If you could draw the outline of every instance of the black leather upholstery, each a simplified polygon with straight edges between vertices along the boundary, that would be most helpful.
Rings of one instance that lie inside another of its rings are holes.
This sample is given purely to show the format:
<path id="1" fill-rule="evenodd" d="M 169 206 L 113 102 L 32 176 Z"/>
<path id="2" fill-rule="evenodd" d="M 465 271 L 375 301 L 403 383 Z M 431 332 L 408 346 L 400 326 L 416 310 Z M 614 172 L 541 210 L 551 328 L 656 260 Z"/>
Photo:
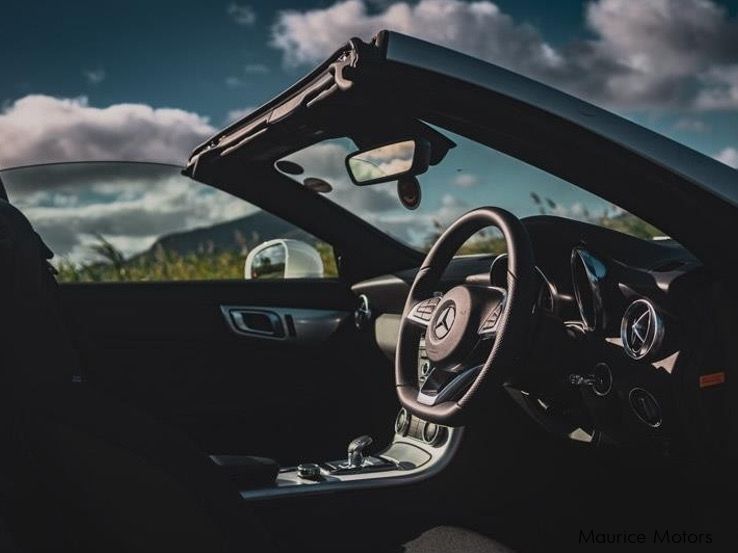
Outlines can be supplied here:
<path id="1" fill-rule="evenodd" d="M 126 405 L 98 395 L 86 385 L 72 381 L 78 359 L 66 334 L 58 305 L 56 283 L 45 260 L 50 254 L 21 212 L 0 199 L 0 266 L 2 270 L 2 379 L 2 451 L 14 455 L 3 455 L 2 471 L 12 483 L 2 499 L 3 515 L 21 549 L 97 551 L 103 550 L 148 551 L 239 551 L 271 549 L 261 526 L 241 500 L 236 488 L 185 435 Z"/>

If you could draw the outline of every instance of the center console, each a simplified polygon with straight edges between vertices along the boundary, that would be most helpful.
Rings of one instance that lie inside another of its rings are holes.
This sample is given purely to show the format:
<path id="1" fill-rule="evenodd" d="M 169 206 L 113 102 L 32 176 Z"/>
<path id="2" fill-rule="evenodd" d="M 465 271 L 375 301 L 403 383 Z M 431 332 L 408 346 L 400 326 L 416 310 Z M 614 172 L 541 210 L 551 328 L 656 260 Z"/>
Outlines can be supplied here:
<path id="1" fill-rule="evenodd" d="M 446 427 L 425 421 L 401 408 L 395 420 L 395 431 L 391 444 L 371 454 L 372 439 L 368 436 L 359 436 L 348 445 L 346 458 L 334 460 L 304 463 L 294 467 L 281 468 L 274 482 L 260 488 L 244 490 L 240 494 L 246 500 L 257 500 L 297 494 L 311 494 L 332 493 L 343 490 L 402 485 L 413 483 L 429 478 L 443 469 L 453 456 L 459 444 L 463 429 Z"/>

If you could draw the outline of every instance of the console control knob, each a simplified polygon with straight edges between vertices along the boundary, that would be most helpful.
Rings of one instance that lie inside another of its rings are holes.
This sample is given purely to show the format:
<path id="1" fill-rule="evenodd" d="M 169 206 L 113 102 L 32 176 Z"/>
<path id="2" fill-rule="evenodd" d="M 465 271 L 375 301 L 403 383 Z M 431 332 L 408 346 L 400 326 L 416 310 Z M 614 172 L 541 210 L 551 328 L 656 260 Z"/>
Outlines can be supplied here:
<path id="1" fill-rule="evenodd" d="M 422 435 L 423 441 L 430 445 L 434 445 L 440 433 L 440 429 L 439 426 L 433 423 L 427 422 L 424 426 L 422 431 Z"/>
<path id="2" fill-rule="evenodd" d="M 399 412 L 396 419 L 395 424 L 395 432 L 403 437 L 407 434 L 410 424 L 411 415 L 407 411 L 404 407 Z"/>
<path id="3" fill-rule="evenodd" d="M 321 470 L 319 465 L 314 463 L 305 463 L 298 465 L 297 470 L 298 476 L 303 479 L 316 481 L 322 479 Z"/>

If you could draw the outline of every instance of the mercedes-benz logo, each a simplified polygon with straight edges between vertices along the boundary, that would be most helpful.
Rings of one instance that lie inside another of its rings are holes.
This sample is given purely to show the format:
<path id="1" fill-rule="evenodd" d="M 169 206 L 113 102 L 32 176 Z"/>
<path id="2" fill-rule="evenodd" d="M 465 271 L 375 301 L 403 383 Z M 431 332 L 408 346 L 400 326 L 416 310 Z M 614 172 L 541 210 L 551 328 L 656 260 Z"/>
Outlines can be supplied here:
<path id="1" fill-rule="evenodd" d="M 453 305 L 448 305 L 441 313 L 434 327 L 434 334 L 439 339 L 443 339 L 450 331 L 455 319 L 455 309 Z"/>

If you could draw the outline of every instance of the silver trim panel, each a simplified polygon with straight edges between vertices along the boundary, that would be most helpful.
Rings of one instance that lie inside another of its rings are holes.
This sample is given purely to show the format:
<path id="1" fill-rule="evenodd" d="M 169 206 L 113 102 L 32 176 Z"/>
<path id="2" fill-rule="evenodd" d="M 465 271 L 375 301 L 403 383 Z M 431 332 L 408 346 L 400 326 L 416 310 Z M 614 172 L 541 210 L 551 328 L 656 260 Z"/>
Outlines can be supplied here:
<path id="1" fill-rule="evenodd" d="M 248 501 L 257 501 L 275 499 L 288 496 L 324 494 L 356 490 L 411 485 L 428 479 L 436 475 L 446 468 L 459 447 L 464 428 L 447 428 L 447 439 L 440 446 L 434 446 L 396 434 L 391 445 L 375 456 L 385 456 L 397 463 L 398 468 L 382 471 L 340 475 L 325 475 L 322 481 L 313 481 L 302 479 L 298 476 L 296 469 L 288 469 L 281 471 L 276 480 L 276 486 L 262 489 L 240 491 L 241 497 Z M 421 450 L 430 456 L 428 460 L 413 468 L 402 469 L 404 459 L 399 458 L 404 447 Z"/>

